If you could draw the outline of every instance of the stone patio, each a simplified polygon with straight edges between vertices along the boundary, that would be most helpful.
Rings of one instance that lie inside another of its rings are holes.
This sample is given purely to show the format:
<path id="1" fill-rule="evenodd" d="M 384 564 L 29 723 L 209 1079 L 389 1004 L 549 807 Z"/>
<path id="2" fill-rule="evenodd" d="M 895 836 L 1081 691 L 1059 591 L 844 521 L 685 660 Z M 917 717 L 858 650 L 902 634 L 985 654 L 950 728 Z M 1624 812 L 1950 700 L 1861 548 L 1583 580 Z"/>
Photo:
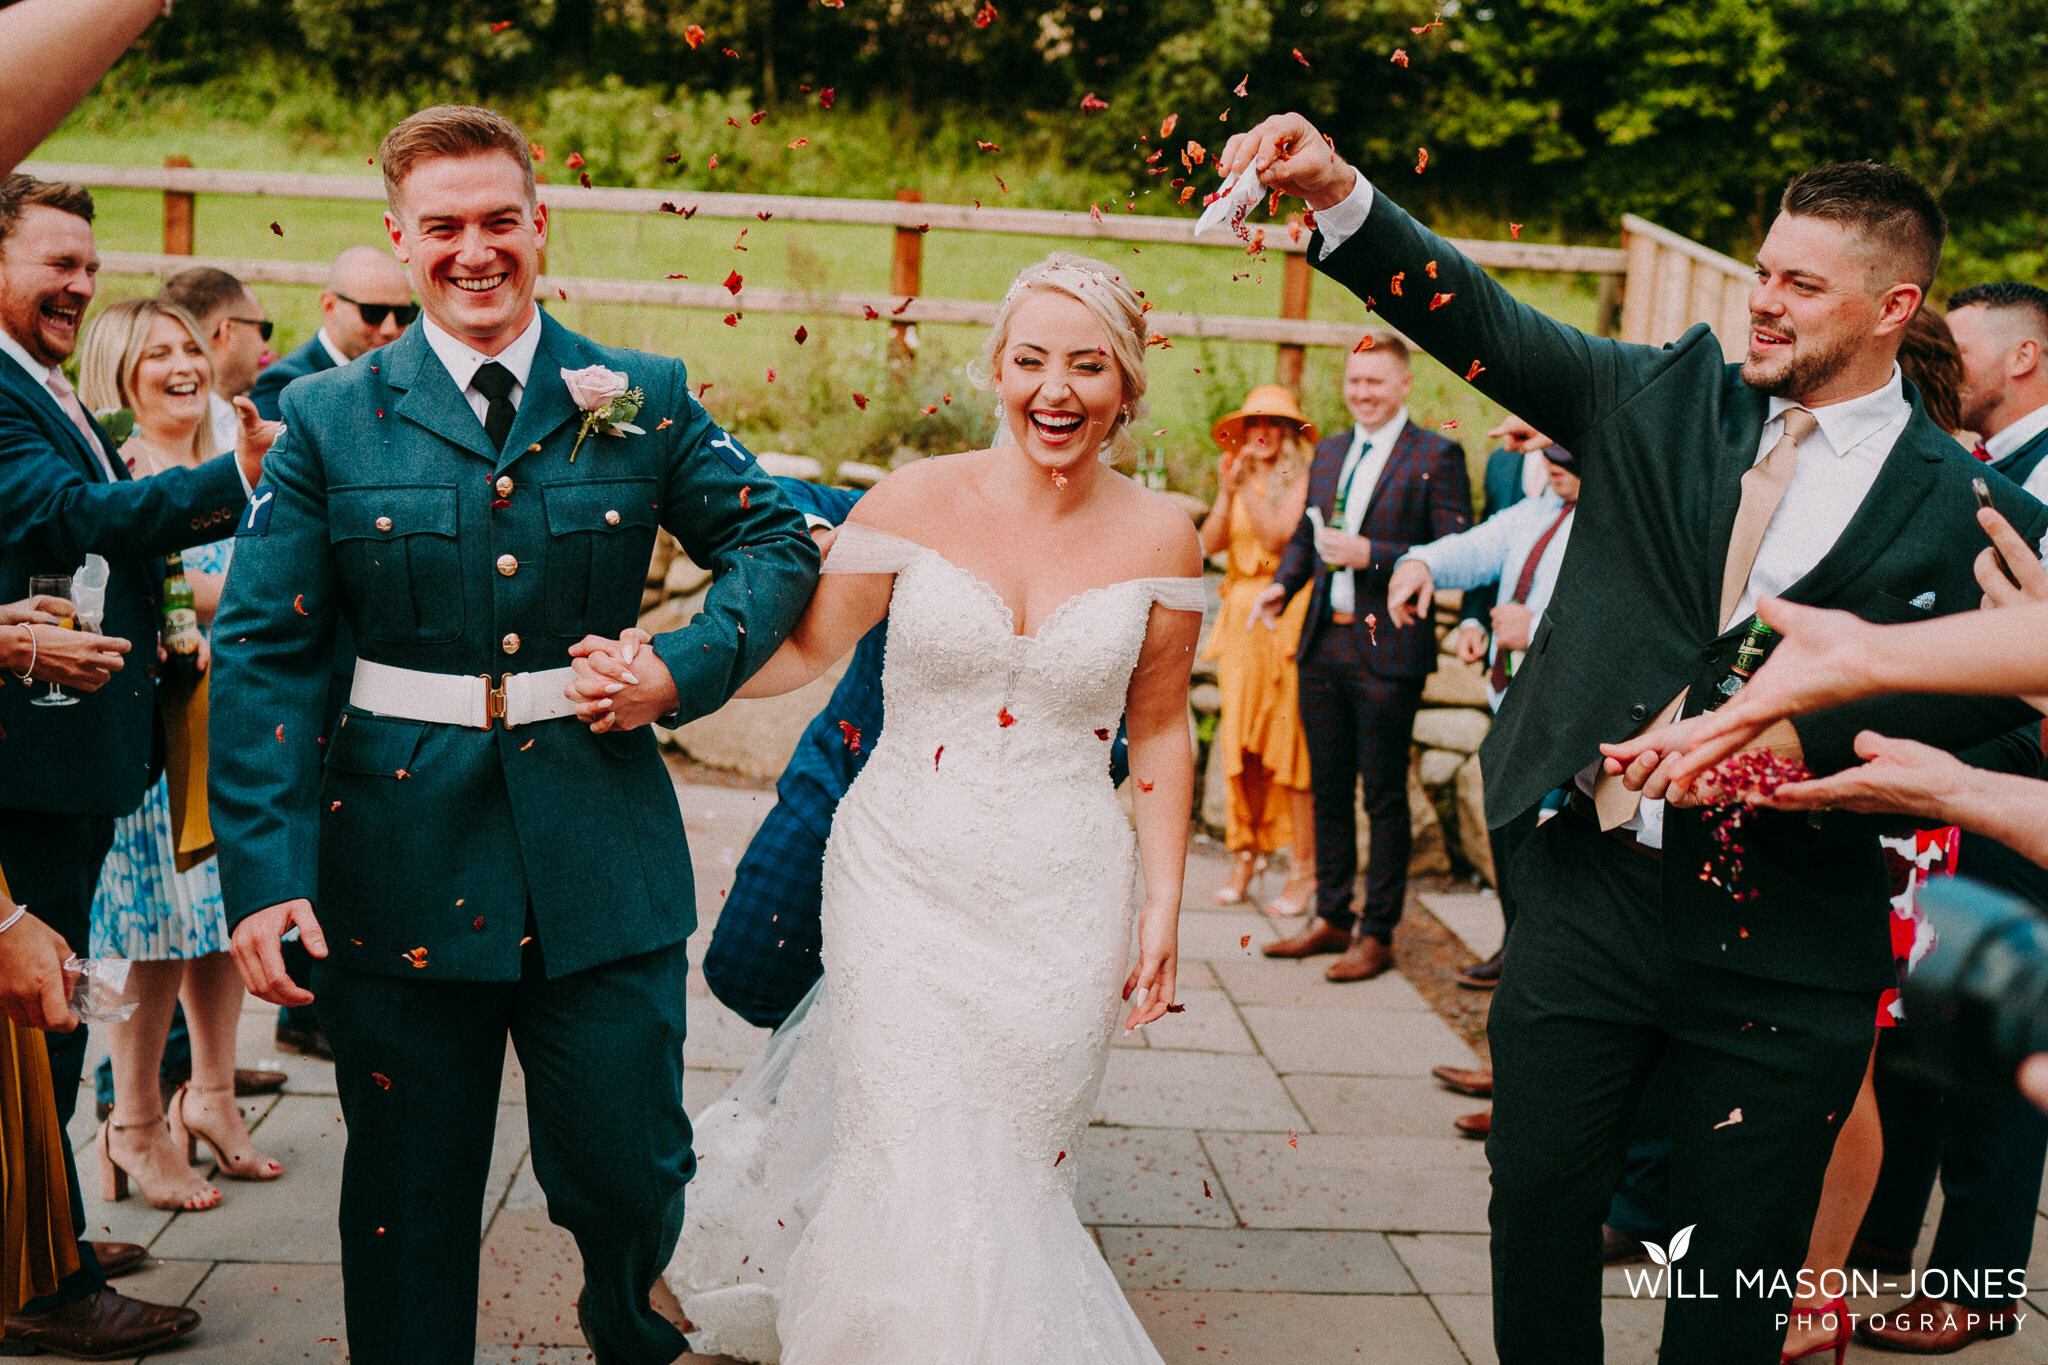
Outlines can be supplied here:
<path id="1" fill-rule="evenodd" d="M 1252 909 L 1216 910 L 1211 895 L 1228 870 L 1220 856 L 1191 857 L 1182 934 L 1181 1013 L 1119 1041 L 1079 1163 L 1079 1207 L 1164 1358 L 1176 1365 L 1226 1358 L 1291 1364 L 1493 1362 L 1486 1243 L 1487 1170 L 1481 1145 L 1453 1136 L 1448 1121 L 1477 1106 L 1428 1080 L 1432 1064 L 1473 1064 L 1475 1055 L 1398 974 L 1350 987 L 1324 983 L 1319 964 L 1270 963 L 1256 949 L 1275 935 L 1274 923 Z M 93 1235 L 146 1242 L 156 1261 L 119 1286 L 137 1297 L 192 1304 L 206 1320 L 194 1339 L 153 1358 L 188 1365 L 279 1365 L 346 1361 L 334 1212 L 344 1138 L 330 1066 L 273 1054 L 271 1009 L 250 1004 L 241 1040 L 244 1065 L 278 1065 L 292 1077 L 284 1095 L 249 1106 L 260 1144 L 289 1169 L 275 1185 L 226 1184 L 222 1209 L 188 1216 L 99 1201 L 90 1150 L 82 1152 Z M 561 1365 L 590 1361 L 571 1310 L 582 1272 L 570 1238 L 547 1221 L 544 1198 L 528 1167 L 522 1077 L 508 1058 L 492 1176 L 482 1223 L 479 1363 Z M 773 793 L 690 784 L 677 789 L 698 871 L 703 926 L 690 949 L 699 961 L 733 867 Z M 718 1096 L 764 1037 L 712 1000 L 692 969 L 686 1102 L 694 1113 Z M 1660 1307 L 1633 1299 L 1610 1271 L 1606 1317 L 1609 1362 L 1631 1365 L 1654 1360 Z M 1426 899 L 1482 957 L 1499 927 L 1480 896 Z M 1962 1358 L 1979 1365 L 2048 1360 L 2048 1330 L 2031 1317 L 2018 1337 L 1972 1347 Z M 2048 1287 L 2048 1237 L 2040 1237 L 2030 1283 Z M 84 1149 L 93 1132 L 88 1092 L 72 1137 Z M 1851 1360 L 1891 1359 L 1852 1347 Z"/>

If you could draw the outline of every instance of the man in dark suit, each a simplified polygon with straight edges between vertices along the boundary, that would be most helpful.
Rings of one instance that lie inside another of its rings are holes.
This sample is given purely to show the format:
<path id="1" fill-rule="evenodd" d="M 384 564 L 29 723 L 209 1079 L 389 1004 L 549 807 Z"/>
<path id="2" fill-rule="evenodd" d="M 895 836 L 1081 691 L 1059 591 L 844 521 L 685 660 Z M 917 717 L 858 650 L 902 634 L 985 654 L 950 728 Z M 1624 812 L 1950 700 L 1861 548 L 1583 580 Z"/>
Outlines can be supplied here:
<path id="1" fill-rule="evenodd" d="M 1963 361 L 1962 425 L 1979 435 L 1978 457 L 2038 498 L 2048 501 L 2048 354 L 2048 290 L 2025 282 L 1998 282 L 1972 286 L 1950 296 L 1947 318 Z"/>
<path id="2" fill-rule="evenodd" d="M 102 631 L 133 646 L 125 667 L 74 706 L 31 706 L 35 688 L 0 688 L 0 862 L 15 897 L 81 953 L 89 941 L 89 912 L 117 819 L 137 809 L 159 765 L 154 664 L 165 553 L 224 537 L 242 513 L 248 483 L 261 476 L 262 450 L 251 442 L 235 455 L 136 482 L 58 367 L 72 353 L 94 286 L 93 202 L 86 189 L 14 175 L 0 183 L 0 559 L 0 601 L 25 596 L 31 574 L 69 574 L 92 552 L 110 564 Z M 32 1302 L 8 1321 L 6 1335 L 70 1352 L 139 1353 L 191 1329 L 197 1315 L 131 1301 L 106 1288 L 93 1246 L 80 1241 L 81 1268 L 52 1296 Z M 68 1122 L 77 1099 L 88 1031 L 83 1027 L 48 1039 L 59 1117 Z M 74 1164 L 65 1150 L 75 1227 L 86 1230 Z"/>
<path id="3" fill-rule="evenodd" d="M 266 419 L 277 420 L 282 390 L 294 379 L 346 364 L 371 350 L 394 341 L 419 313 L 403 268 L 384 248 L 359 244 L 345 249 L 332 262 L 329 281 L 319 298 L 323 323 L 313 337 L 261 370 L 248 394 Z"/>
<path id="4" fill-rule="evenodd" d="M 252 990 L 276 1004 L 318 1002 L 349 1132 L 339 1218 L 350 1355 L 366 1365 L 468 1365 L 475 1352 L 479 1224 L 508 1036 L 523 1064 L 535 1168 L 554 1221 L 574 1234 L 584 1265 L 581 1327 L 605 1365 L 666 1365 L 686 1346 L 648 1297 L 678 1238 L 693 1159 L 681 1091 L 687 937 L 696 926 L 689 854 L 673 790 L 648 723 L 681 724 L 718 708 L 775 650 L 810 598 L 820 556 L 789 500 L 695 400 L 678 360 L 599 346 L 540 314 L 533 299 L 547 223 L 524 135 L 489 110 L 443 105 L 405 119 L 382 143 L 388 231 L 426 307 L 423 319 L 375 357 L 308 377 L 283 394 L 286 433 L 270 463 L 268 517 L 244 528 L 216 626 L 210 783 L 234 953 Z M 688 625 L 650 640 L 633 626 L 658 527 L 715 575 L 702 610 Z M 321 743 L 336 620 L 348 619 L 358 648 L 350 705 Z M 578 722 L 571 662 L 605 649 L 628 676 Z M 291 984 L 277 949 L 295 925 L 315 958 L 311 994 Z"/>
<path id="5" fill-rule="evenodd" d="M 1405 401 L 1413 382 L 1406 345 L 1393 333 L 1373 333 L 1347 357 L 1344 395 L 1355 426 L 1318 443 L 1310 471 L 1309 508 L 1284 551 L 1274 580 L 1255 603 L 1253 625 L 1276 618 L 1296 593 L 1311 586 L 1311 604 L 1297 652 L 1302 725 L 1310 756 L 1316 830 L 1317 913 L 1301 932 L 1264 947 L 1267 956 L 1298 958 L 1324 953 L 1343 954 L 1324 973 L 1332 981 L 1368 980 L 1392 966 L 1391 937 L 1404 908 L 1411 835 L 1407 788 L 1411 733 L 1424 681 L 1436 665 L 1437 645 L 1432 622 L 1403 627 L 1391 621 L 1385 592 L 1395 562 L 1413 546 L 1464 530 L 1471 522 L 1471 496 L 1462 447 L 1410 421 Z M 1357 842 L 1354 794 L 1361 778 L 1371 838 L 1363 915 L 1353 913 Z"/>
<path id="6" fill-rule="evenodd" d="M 1773 1277 L 1802 1263 L 1827 1161 L 1868 1062 L 1879 992 L 1894 984 L 1885 872 L 1872 826 L 1858 817 L 1747 813 L 1731 860 L 1701 809 L 1659 803 L 1704 701 L 1725 694 L 1757 600 L 1778 595 L 1893 621 L 1975 609 L 1981 594 L 1971 567 L 1981 543 L 1969 481 L 1982 467 L 1927 418 L 1895 364 L 1901 335 L 1936 271 L 1945 225 L 1931 195 L 1901 171 L 1869 162 L 1817 168 L 1794 180 L 1758 257 L 1746 362 L 1731 366 L 1705 325 L 1661 349 L 1583 335 L 1526 307 L 1358 176 L 1301 117 L 1288 114 L 1231 141 L 1219 169 L 1258 165 L 1268 187 L 1304 197 L 1320 221 L 1310 257 L 1451 368 L 1573 450 L 1584 477 L 1574 536 L 1549 608 L 1484 748 L 1489 821 L 1498 827 L 1568 781 L 1581 795 L 1527 842 L 1513 869 L 1521 911 L 1488 1022 L 1497 1074 L 1490 1157 L 1495 1343 L 1505 1364 L 1600 1359 L 1600 1224 L 1621 1167 L 1626 1125 L 1646 1077 L 1661 1056 L 1670 1062 L 1674 1239 L 1662 1361 L 1776 1361 L 1791 1287 Z M 1826 773 L 1854 763 L 1853 738 L 1867 726 L 1952 749 L 1994 737 L 2026 719 L 2023 702 L 1897 696 L 1802 717 L 1766 734 L 1774 750 Z M 1993 499 L 2032 544 L 2048 531 L 2048 510 L 1993 473 Z M 1430 600 L 1428 570 L 1410 562 L 1390 595 L 1404 615 Z M 1434 261 L 1437 279 L 1396 295 L 1390 276 L 1419 280 Z"/>

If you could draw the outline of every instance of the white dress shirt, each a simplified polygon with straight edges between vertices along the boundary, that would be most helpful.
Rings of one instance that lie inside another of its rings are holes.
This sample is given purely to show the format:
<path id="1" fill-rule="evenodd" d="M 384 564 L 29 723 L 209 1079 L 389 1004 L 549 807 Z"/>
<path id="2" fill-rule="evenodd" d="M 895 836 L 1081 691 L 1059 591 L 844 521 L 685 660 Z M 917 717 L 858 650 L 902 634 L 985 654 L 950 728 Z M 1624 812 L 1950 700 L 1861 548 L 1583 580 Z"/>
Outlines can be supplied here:
<path id="1" fill-rule="evenodd" d="M 1994 435 L 1984 438 L 1984 448 L 1994 462 L 2004 459 L 2048 429 L 2048 405 L 2044 405 L 2018 419 Z M 2025 491 L 2039 500 L 2048 501 L 2048 460 L 2044 460 L 2035 469 L 2022 486 Z"/>
<path id="2" fill-rule="evenodd" d="M 1374 491 L 1392 451 L 1409 419 L 1408 410 L 1403 405 L 1389 422 L 1370 432 L 1354 424 L 1351 446 L 1340 469 L 1338 487 L 1345 506 L 1342 520 L 1331 527 L 1356 535 L 1362 524 Z M 1331 572 L 1330 606 L 1335 612 L 1354 612 L 1356 605 L 1356 589 L 1353 570 L 1338 569 Z"/>
<path id="3" fill-rule="evenodd" d="M 343 367 L 351 363 L 349 357 L 343 353 L 323 327 L 315 335 L 336 367 Z"/>
<path id="4" fill-rule="evenodd" d="M 237 411 L 230 400 L 221 397 L 217 392 L 209 391 L 209 414 L 214 454 L 230 453 L 236 451 L 241 423 Z"/>
<path id="5" fill-rule="evenodd" d="M 422 314 L 425 338 L 436 356 L 440 359 L 480 422 L 485 420 L 490 399 L 472 386 L 475 375 L 484 364 L 495 361 L 510 371 L 515 382 L 508 396 L 515 409 L 520 403 L 529 378 L 542 330 L 541 316 L 536 308 L 528 325 L 504 351 L 495 356 L 484 355 L 436 325 L 430 317 Z"/>
<path id="6" fill-rule="evenodd" d="M 1467 591 L 1497 582 L 1501 585 L 1501 603 L 1509 602 L 1524 570 L 1531 550 L 1566 509 L 1561 496 L 1547 486 L 1538 494 L 1511 506 L 1471 528 L 1414 548 L 1402 558 L 1418 560 L 1428 567 L 1437 589 Z M 1532 613 L 1532 635 L 1554 589 L 1575 518 L 1568 516 L 1546 545 L 1523 603 Z M 1497 711 L 1503 693 L 1494 691 L 1489 675 L 1487 690 L 1489 705 Z M 1497 639 L 1492 642 L 1487 659 L 1489 667 L 1500 647 Z"/>
<path id="7" fill-rule="evenodd" d="M 44 365 L 33 357 L 5 328 L 0 328 L 0 351 L 20 365 L 32 380 L 48 389 L 49 376 L 61 374 L 59 367 Z M 109 463 L 103 446 L 96 442 L 88 442 L 109 483 L 117 480 L 117 475 Z M 56 402 L 55 395 L 51 394 L 52 403 Z"/>

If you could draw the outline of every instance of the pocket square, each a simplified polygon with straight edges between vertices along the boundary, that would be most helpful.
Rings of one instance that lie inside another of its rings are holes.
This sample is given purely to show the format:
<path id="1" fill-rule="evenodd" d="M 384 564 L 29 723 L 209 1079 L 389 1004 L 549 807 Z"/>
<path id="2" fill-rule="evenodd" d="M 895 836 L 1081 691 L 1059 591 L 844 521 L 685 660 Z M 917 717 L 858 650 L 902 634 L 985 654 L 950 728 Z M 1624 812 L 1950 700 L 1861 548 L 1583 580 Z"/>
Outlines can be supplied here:
<path id="1" fill-rule="evenodd" d="M 1937 598 L 1933 591 L 1926 591 L 1910 599 L 1910 605 L 1925 611 L 1933 612 Z"/>

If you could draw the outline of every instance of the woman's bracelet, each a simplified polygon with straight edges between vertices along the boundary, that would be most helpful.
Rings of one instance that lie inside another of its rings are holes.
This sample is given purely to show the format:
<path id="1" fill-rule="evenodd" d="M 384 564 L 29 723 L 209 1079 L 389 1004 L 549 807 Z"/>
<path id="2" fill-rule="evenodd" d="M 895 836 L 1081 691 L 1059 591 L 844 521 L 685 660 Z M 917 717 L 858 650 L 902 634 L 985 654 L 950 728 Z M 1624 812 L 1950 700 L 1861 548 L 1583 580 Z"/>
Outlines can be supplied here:
<path id="1" fill-rule="evenodd" d="M 32 681 L 36 663 L 39 657 L 39 646 L 31 625 L 23 621 L 20 626 L 28 635 L 31 651 L 29 664 L 15 675 L 24 685 Z"/>
<path id="2" fill-rule="evenodd" d="M 13 912 L 0 922 L 0 934 L 4 934 L 26 915 L 27 911 L 26 904 L 16 906 Z"/>

